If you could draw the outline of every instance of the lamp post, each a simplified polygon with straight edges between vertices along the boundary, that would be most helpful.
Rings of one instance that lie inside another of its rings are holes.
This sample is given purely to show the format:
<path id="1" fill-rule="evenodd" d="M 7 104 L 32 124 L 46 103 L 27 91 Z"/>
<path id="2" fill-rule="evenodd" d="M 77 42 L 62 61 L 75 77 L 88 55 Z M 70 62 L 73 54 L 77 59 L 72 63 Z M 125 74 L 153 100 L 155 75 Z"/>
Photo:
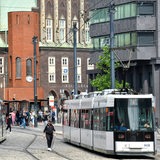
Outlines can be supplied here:
<path id="1" fill-rule="evenodd" d="M 38 126 L 37 119 L 37 80 L 36 69 L 37 71 L 36 64 L 37 59 L 36 52 L 36 48 L 37 40 L 37 36 L 34 36 L 32 39 L 33 44 L 34 48 L 34 109 L 35 113 L 34 122 L 34 127 L 37 127 Z"/>

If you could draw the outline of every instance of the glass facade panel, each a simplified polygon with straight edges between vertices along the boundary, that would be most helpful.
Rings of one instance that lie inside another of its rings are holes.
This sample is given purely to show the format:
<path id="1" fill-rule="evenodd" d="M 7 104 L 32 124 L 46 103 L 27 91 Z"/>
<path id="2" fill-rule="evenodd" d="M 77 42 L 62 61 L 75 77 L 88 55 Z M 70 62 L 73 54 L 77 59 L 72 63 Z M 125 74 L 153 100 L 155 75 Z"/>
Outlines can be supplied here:
<path id="1" fill-rule="evenodd" d="M 131 10 L 130 7 L 131 5 L 130 4 L 126 4 L 124 10 L 124 17 L 130 17 L 131 13 L 130 14 Z"/>
<path id="2" fill-rule="evenodd" d="M 127 32 L 129 33 L 115 34 L 114 41 L 114 47 L 123 47 L 128 46 L 132 45 L 130 46 L 143 45 L 153 45 L 155 44 L 154 37 L 154 32 L 138 32 L 140 33 L 132 32 Z M 94 43 L 93 42 L 94 49 L 102 49 L 104 45 L 107 45 L 107 42 L 106 41 L 107 37 L 101 37 L 97 38 L 94 38 L 92 39 Z"/>
<path id="3" fill-rule="evenodd" d="M 130 35 L 131 37 L 130 33 L 126 33 L 124 36 L 125 40 L 124 38 L 124 44 L 125 46 L 129 46 L 131 44 L 131 40 Z"/>
<path id="4" fill-rule="evenodd" d="M 137 10 L 137 5 L 134 3 L 132 3 L 131 6 L 131 16 L 130 14 L 131 17 L 136 16 Z"/>
<path id="5" fill-rule="evenodd" d="M 137 43 L 137 35 L 134 31 L 132 34 L 131 32 L 131 45 L 135 46 Z"/>
<path id="6" fill-rule="evenodd" d="M 141 15 L 154 15 L 154 3 L 153 2 L 151 3 L 144 3 L 142 2 L 138 4 L 138 14 Z"/>
<path id="7" fill-rule="evenodd" d="M 115 7 L 115 14 L 114 12 L 115 18 L 114 18 L 115 20 L 127 18 L 129 17 L 133 17 L 136 16 L 136 10 L 137 6 L 136 3 L 130 3 L 121 5 Z M 102 9 L 98 9 L 94 11 L 92 11 L 90 12 L 91 22 L 90 20 L 91 24 L 103 22 L 106 22 L 110 20 L 108 8 L 104 8 Z"/>
<path id="8" fill-rule="evenodd" d="M 98 49 L 100 48 L 100 42 L 99 44 L 100 39 L 98 38 L 94 38 L 93 41 L 93 48 Z"/>

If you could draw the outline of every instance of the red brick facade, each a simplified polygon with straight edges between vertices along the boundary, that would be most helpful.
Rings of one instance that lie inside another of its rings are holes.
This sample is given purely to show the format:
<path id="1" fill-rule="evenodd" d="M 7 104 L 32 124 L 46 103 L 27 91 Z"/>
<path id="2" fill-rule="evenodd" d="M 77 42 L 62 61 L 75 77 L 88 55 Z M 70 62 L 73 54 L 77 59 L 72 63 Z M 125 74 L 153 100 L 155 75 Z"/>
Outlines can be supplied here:
<path id="1" fill-rule="evenodd" d="M 5 95 L 6 100 L 11 100 L 14 98 L 17 100 L 24 100 L 33 101 L 34 97 L 34 83 L 33 79 L 32 82 L 27 82 L 26 79 L 27 74 L 26 73 L 26 63 L 27 59 L 31 60 L 32 67 L 31 72 L 32 77 L 34 77 L 34 49 L 32 41 L 33 36 L 38 36 L 39 38 L 39 14 L 35 12 L 10 12 L 8 15 L 8 43 L 9 45 L 8 50 L 9 48 L 8 55 L 8 88 L 6 88 Z M 39 99 L 43 99 L 44 95 L 43 94 L 43 90 L 40 86 L 40 75 L 39 77 L 40 69 L 39 52 L 39 48 L 38 41 L 36 46 L 37 60 L 37 95 Z M 17 63 L 16 58 L 20 58 L 20 66 L 17 68 L 21 68 L 20 72 L 20 76 L 17 76 L 16 63 Z"/>

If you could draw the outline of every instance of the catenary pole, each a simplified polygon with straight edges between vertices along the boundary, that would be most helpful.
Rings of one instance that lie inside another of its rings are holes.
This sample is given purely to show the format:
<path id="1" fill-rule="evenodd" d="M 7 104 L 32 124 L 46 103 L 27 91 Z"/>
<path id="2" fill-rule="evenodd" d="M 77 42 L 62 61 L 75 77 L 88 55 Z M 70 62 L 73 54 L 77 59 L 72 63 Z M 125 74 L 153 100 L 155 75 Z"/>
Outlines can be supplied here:
<path id="1" fill-rule="evenodd" d="M 77 46 L 77 35 L 76 37 L 77 33 L 76 21 L 73 25 L 73 31 L 74 45 L 74 95 L 77 95 L 77 50 L 76 52 Z"/>
<path id="2" fill-rule="evenodd" d="M 38 126 L 37 119 L 37 73 L 36 75 L 37 68 L 36 64 L 37 58 L 36 51 L 37 37 L 38 36 L 34 36 L 32 39 L 33 44 L 34 48 L 34 109 L 35 113 L 34 122 L 34 127 L 37 127 Z"/>
<path id="3" fill-rule="evenodd" d="M 111 59 L 110 63 L 112 64 L 110 64 L 111 70 L 111 89 L 115 89 L 115 65 L 114 54 L 113 50 L 114 44 L 114 15 L 115 7 L 113 3 L 110 3 L 109 9 L 110 21 L 110 55 Z"/>

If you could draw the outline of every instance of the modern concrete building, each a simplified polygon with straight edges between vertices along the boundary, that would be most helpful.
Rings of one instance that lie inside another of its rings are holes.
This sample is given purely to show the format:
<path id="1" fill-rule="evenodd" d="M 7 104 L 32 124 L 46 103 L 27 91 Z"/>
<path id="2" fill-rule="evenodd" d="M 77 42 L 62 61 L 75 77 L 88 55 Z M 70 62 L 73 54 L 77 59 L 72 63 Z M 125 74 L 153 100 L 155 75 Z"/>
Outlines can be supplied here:
<path id="1" fill-rule="evenodd" d="M 160 0 L 113 0 L 111 4 L 109 0 L 89 0 L 90 16 L 90 35 L 93 41 L 93 46 L 94 50 L 91 55 L 91 61 L 94 65 L 98 59 L 98 55 L 102 52 L 102 46 L 108 44 L 110 47 L 110 18 L 109 16 L 110 12 L 109 8 L 111 5 L 114 9 L 114 23 L 113 21 L 114 29 L 114 45 L 113 50 L 115 54 L 115 60 L 120 60 L 124 65 L 128 65 L 126 76 L 126 80 L 131 84 L 131 86 L 135 91 L 143 93 L 152 93 L 156 98 L 156 117 L 159 122 L 160 120 L 159 116 L 160 114 L 160 56 L 160 43 L 159 39 L 160 21 Z M 89 79 L 93 79 L 97 72 L 92 71 L 88 71 Z M 122 76 L 123 66 L 116 75 L 118 79 L 122 80 Z M 89 85 L 89 91 L 94 90 Z"/>

